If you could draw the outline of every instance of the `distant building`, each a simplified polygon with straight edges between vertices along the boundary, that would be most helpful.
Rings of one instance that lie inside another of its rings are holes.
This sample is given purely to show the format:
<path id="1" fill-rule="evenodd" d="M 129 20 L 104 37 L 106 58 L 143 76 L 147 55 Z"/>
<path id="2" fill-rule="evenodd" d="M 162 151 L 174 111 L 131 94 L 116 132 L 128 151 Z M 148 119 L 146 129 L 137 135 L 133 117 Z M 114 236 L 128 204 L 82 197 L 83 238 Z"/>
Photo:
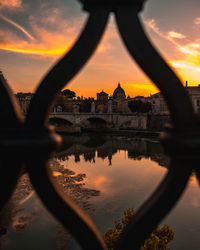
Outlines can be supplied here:
<path id="1" fill-rule="evenodd" d="M 143 102 L 148 102 L 149 101 L 149 97 L 139 96 L 134 96 L 136 97 L 132 98 L 132 100 L 139 100 Z"/>
<path id="2" fill-rule="evenodd" d="M 196 86 L 194 86 L 188 87 L 186 88 L 188 92 L 191 99 L 191 103 L 192 102 L 195 113 L 200 114 L 200 85 Z"/>
<path id="3" fill-rule="evenodd" d="M 26 114 L 30 103 L 32 98 L 33 98 L 34 94 L 30 93 L 20 93 L 22 92 L 18 93 L 17 92 L 16 96 L 18 100 L 23 114 Z"/>
<path id="4" fill-rule="evenodd" d="M 166 103 L 163 96 L 162 96 L 161 92 L 159 92 L 155 94 L 150 96 L 149 99 L 152 105 L 152 113 L 155 114 L 165 115 L 169 115 L 169 111 Z M 185 87 L 189 95 L 191 102 L 192 102 L 195 113 L 200 114 L 200 85 L 198 86 L 189 86 L 185 85 L 187 86 Z"/>
<path id="5" fill-rule="evenodd" d="M 97 93 L 96 107 L 96 111 L 100 113 L 105 113 L 107 112 L 108 102 L 108 94 L 106 93 L 103 90 L 99 93 Z"/>
<path id="6" fill-rule="evenodd" d="M 129 96 L 126 100 L 126 95 L 124 90 L 121 86 L 119 82 L 118 85 L 116 89 L 114 90 L 112 98 L 113 104 L 113 112 L 125 113 L 129 113 L 131 112 L 128 106 L 128 101 L 130 101 L 130 97 Z"/>
<path id="7" fill-rule="evenodd" d="M 96 113 L 94 112 L 101 113 L 131 113 L 129 106 L 129 102 L 134 101 L 141 101 L 144 103 L 150 102 L 152 107 L 151 111 L 148 113 L 154 115 L 158 115 L 169 116 L 169 111 L 165 101 L 160 91 L 159 92 L 148 97 L 140 96 L 135 96 L 134 98 L 126 97 L 126 93 L 119 82 L 117 86 L 113 91 L 113 95 L 109 97 L 107 93 L 102 90 L 101 92 L 97 93 L 97 97 L 95 101 L 94 98 L 83 99 L 85 98 L 67 99 L 63 94 L 57 95 L 54 106 L 52 110 L 54 112 L 89 112 Z M 188 86 L 186 83 L 186 90 L 187 90 L 195 111 L 196 113 L 200 115 L 200 86 Z M 16 96 L 19 101 L 21 108 L 23 113 L 26 114 L 30 103 L 32 98 L 33 98 L 34 94 L 30 93 L 17 93 Z M 0 79 L 5 82 L 6 80 L 4 77 L 2 72 L 0 70 Z"/>
<path id="8" fill-rule="evenodd" d="M 124 89 L 121 87 L 120 83 L 118 83 L 118 85 L 116 89 L 114 90 L 113 95 L 113 100 L 122 100 L 126 99 L 126 97 Z"/>
<path id="9" fill-rule="evenodd" d="M 128 100 L 130 100 L 130 96 L 127 100 L 126 97 L 126 95 L 124 90 L 121 86 L 119 82 L 113 93 L 113 94 L 109 99 L 109 95 L 102 90 L 100 93 L 97 93 L 96 107 L 96 111 L 99 112 L 105 113 L 107 112 L 111 113 L 111 111 L 115 113 L 115 112 L 119 113 L 123 113 L 130 112 L 129 108 L 128 107 Z"/>
<path id="10" fill-rule="evenodd" d="M 32 93 L 18 93 L 14 96 L 16 96 L 19 103 L 22 111 L 25 114 L 26 113 L 31 100 L 33 95 Z M 1 70 L 0 73 L 0 78 L 1 82 L 5 84 L 6 85 L 7 85 L 7 81 L 2 72 Z"/>
<path id="11" fill-rule="evenodd" d="M 165 115 L 169 115 L 169 111 L 165 101 L 161 93 L 162 92 L 159 92 L 150 96 L 149 101 L 151 102 L 152 106 L 152 113 L 154 114 Z"/>
<path id="12" fill-rule="evenodd" d="M 100 93 L 97 93 L 97 101 L 108 101 L 108 94 L 106 93 L 102 90 Z"/>

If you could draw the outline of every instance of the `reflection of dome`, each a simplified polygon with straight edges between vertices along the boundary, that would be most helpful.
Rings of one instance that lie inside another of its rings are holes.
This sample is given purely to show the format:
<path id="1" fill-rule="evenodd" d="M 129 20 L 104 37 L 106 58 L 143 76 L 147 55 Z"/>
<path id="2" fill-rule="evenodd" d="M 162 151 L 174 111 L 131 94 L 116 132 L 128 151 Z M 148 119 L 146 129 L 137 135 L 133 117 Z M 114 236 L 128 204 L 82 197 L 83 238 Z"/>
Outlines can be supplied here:
<path id="1" fill-rule="evenodd" d="M 113 95 L 113 99 L 125 99 L 126 98 L 125 91 L 124 91 L 122 87 L 121 89 L 120 83 L 118 83 L 118 87 L 114 90 Z"/>

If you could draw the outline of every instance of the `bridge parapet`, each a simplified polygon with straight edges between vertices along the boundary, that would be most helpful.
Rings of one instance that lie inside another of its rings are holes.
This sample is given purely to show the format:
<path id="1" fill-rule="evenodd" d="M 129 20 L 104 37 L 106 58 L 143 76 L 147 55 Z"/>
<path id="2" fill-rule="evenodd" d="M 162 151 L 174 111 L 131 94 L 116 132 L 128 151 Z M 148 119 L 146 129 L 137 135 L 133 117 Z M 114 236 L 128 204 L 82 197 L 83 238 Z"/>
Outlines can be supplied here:
<path id="1" fill-rule="evenodd" d="M 127 113 L 128 114 L 122 113 L 92 113 L 90 112 L 86 113 L 82 113 L 62 112 L 54 112 L 50 114 L 49 118 L 57 118 L 64 119 L 72 123 L 73 125 L 82 127 L 83 125 L 87 127 L 87 124 L 92 119 L 99 119 L 105 122 L 106 122 L 107 126 L 110 127 L 117 128 L 124 127 L 136 129 L 147 129 L 147 115 L 145 114 L 137 114 L 131 113 L 133 114 Z M 97 123 L 98 125 L 98 120 Z"/>

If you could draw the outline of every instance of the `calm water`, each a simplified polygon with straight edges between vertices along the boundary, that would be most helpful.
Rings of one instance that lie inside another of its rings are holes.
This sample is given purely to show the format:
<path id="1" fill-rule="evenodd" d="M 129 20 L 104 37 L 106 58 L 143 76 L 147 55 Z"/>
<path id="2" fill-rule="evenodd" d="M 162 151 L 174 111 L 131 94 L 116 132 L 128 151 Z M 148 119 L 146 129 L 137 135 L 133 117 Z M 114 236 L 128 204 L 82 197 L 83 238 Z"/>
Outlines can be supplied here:
<path id="1" fill-rule="evenodd" d="M 93 219 L 102 234 L 109 228 L 113 227 L 113 221 L 122 217 L 124 209 L 133 208 L 136 210 L 152 192 L 163 178 L 167 171 L 167 165 L 168 159 L 163 155 L 161 147 L 157 141 L 152 139 L 141 139 L 129 138 L 124 136 L 90 135 L 86 134 L 80 137 L 75 137 L 71 136 L 65 137 L 64 145 L 61 151 L 57 154 L 57 158 L 52 160 L 50 164 L 56 179 L 63 187 L 64 192 L 68 193 Z M 67 245 L 67 249 L 80 249 L 60 225 L 46 210 L 31 187 L 25 173 L 22 178 L 14 195 L 7 208 L 1 216 L 1 249 L 59 249 Z M 179 249 L 184 250 L 193 249 L 200 250 L 200 191 L 195 177 L 191 177 L 188 187 L 177 205 L 170 214 L 162 221 L 161 225 L 168 224 L 175 232 L 175 239 L 168 245 L 172 249 Z"/>

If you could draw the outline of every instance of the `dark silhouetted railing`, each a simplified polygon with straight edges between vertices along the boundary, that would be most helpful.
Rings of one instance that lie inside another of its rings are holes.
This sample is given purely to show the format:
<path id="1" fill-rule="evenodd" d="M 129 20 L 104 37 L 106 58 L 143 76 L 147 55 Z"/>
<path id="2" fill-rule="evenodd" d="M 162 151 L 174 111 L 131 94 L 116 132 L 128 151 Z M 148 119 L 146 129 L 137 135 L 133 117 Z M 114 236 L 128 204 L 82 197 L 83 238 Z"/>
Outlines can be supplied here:
<path id="1" fill-rule="evenodd" d="M 161 135 L 161 140 L 167 153 L 171 158 L 170 166 L 164 179 L 148 200 L 142 205 L 122 235 L 116 249 L 140 249 L 144 241 L 160 221 L 168 214 L 180 197 L 188 182 L 189 177 L 193 171 L 197 172 L 200 145 L 199 134 L 199 124 L 186 91 L 177 77 L 153 46 L 146 35 L 139 20 L 138 15 L 144 4 L 145 0 L 82 0 L 83 8 L 89 12 L 89 18 L 79 38 L 69 52 L 61 58 L 42 80 L 30 104 L 26 119 L 24 119 L 14 96 L 5 80 L 1 76 L 0 89 L 0 109 L 1 121 L 0 125 L 1 175 L 0 187 L 1 197 L 1 208 L 6 204 L 15 187 L 21 166 L 24 165 L 30 177 L 31 182 L 38 195 L 48 210 L 71 232 L 83 249 L 106 249 L 102 237 L 89 217 L 65 195 L 61 192 L 59 187 L 51 177 L 48 160 L 61 143 L 61 138 L 47 124 L 48 116 L 55 96 L 77 73 L 83 67 L 95 50 L 104 32 L 110 13 L 114 13 L 118 29 L 125 46 L 135 61 L 160 90 L 164 97 L 171 114 L 172 126 L 167 128 Z M 15 156 L 8 159 L 8 152 Z"/>

